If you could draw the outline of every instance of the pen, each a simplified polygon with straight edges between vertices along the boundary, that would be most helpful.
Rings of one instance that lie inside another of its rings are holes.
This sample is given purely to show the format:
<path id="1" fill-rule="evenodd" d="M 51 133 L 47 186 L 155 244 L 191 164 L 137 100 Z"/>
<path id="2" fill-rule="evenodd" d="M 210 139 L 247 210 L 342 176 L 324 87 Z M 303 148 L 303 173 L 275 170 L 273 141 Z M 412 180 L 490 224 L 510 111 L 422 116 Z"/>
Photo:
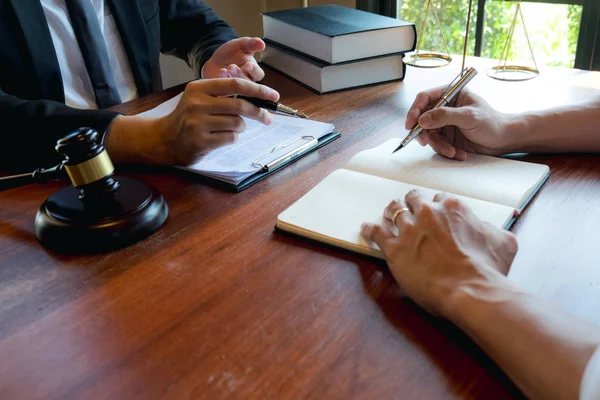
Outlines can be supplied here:
<path id="1" fill-rule="evenodd" d="M 473 78 L 477 73 L 474 67 L 469 67 L 462 70 L 459 74 L 448 86 L 443 93 L 440 99 L 433 108 L 434 109 L 446 106 L 450 103 Z M 401 143 L 393 152 L 392 154 L 406 146 L 423 131 L 423 128 L 417 123 L 410 131 L 406 138 Z"/>
<path id="2" fill-rule="evenodd" d="M 306 114 L 298 110 L 288 106 L 278 103 L 266 100 L 249 97 L 238 95 L 237 98 L 245 100 L 258 107 L 262 108 L 278 113 L 301 118 L 310 118 Z"/>

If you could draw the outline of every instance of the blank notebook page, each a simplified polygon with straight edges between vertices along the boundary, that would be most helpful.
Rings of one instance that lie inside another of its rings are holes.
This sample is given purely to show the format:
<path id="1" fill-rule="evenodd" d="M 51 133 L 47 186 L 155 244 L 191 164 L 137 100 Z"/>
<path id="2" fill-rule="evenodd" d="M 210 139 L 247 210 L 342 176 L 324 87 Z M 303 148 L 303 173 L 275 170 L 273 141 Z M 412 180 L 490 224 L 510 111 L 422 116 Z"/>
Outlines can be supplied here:
<path id="1" fill-rule="evenodd" d="M 360 228 L 363 222 L 381 222 L 384 209 L 393 199 L 402 198 L 416 186 L 341 169 L 335 171 L 286 210 L 279 215 L 277 224 L 281 229 L 330 244 L 368 255 L 383 257 L 376 245 L 365 242 L 360 235 Z M 509 207 L 458 196 L 471 207 L 476 215 L 502 229 L 512 218 L 514 210 Z M 437 191 L 423 188 L 418 189 L 428 198 L 432 198 Z"/>
<path id="2" fill-rule="evenodd" d="M 415 140 L 406 147 L 393 154 L 391 153 L 399 144 L 399 140 L 391 140 L 378 147 L 358 153 L 346 165 L 347 169 L 387 178 L 456 194 L 480 199 L 520 209 L 523 203 L 547 176 L 549 172 L 548 166 L 520 161 L 473 154 L 469 154 L 466 161 L 451 160 L 438 155 L 429 147 L 421 147 Z"/>

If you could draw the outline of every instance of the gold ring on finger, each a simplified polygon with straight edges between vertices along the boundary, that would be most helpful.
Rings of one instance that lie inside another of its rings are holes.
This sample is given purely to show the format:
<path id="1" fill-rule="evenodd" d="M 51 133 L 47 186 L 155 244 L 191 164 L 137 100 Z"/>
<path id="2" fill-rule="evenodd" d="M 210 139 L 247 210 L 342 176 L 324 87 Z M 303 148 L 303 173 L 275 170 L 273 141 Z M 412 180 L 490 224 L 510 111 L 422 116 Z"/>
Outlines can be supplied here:
<path id="1" fill-rule="evenodd" d="M 395 226 L 396 224 L 396 219 L 398 216 L 399 215 L 404 212 L 409 211 L 409 209 L 405 207 L 406 208 L 402 208 L 394 212 L 392 219 L 392 222 Z"/>

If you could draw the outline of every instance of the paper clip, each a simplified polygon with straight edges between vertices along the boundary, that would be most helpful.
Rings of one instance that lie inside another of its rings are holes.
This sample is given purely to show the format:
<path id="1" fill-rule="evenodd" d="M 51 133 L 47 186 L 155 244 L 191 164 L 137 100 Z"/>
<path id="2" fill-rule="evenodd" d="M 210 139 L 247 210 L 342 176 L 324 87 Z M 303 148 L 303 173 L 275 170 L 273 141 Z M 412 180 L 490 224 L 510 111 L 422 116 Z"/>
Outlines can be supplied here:
<path id="1" fill-rule="evenodd" d="M 318 140 L 313 136 L 302 136 L 289 143 L 275 146 L 269 153 L 252 162 L 252 165 L 260 168 L 261 172 L 267 172 L 289 161 L 295 157 L 314 147 L 318 144 Z M 298 147 L 268 163 L 261 163 L 261 161 L 273 155 L 276 151 L 290 146 L 302 140 L 309 140 L 308 142 Z"/>

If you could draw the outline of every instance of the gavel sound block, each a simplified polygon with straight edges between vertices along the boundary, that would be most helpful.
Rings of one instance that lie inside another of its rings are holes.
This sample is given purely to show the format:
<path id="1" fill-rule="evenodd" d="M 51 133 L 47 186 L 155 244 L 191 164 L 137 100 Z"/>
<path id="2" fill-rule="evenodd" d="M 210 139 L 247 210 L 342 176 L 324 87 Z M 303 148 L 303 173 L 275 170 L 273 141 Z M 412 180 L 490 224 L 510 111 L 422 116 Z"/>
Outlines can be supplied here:
<path id="1" fill-rule="evenodd" d="M 163 225 L 168 215 L 168 206 L 160 192 L 150 185 L 132 178 L 114 176 L 114 167 L 103 145 L 98 142 L 98 132 L 89 128 L 81 128 L 56 142 L 56 151 L 63 156 L 64 160 L 60 165 L 47 170 L 37 170 L 33 173 L 4 178 L 2 183 L 7 187 L 37 182 L 41 183 L 49 179 L 55 179 L 66 172 L 72 184 L 55 193 L 42 204 L 35 218 L 35 235 L 42 245 L 57 252 L 70 253 L 94 253 L 110 251 L 128 246 L 149 236 Z"/>

